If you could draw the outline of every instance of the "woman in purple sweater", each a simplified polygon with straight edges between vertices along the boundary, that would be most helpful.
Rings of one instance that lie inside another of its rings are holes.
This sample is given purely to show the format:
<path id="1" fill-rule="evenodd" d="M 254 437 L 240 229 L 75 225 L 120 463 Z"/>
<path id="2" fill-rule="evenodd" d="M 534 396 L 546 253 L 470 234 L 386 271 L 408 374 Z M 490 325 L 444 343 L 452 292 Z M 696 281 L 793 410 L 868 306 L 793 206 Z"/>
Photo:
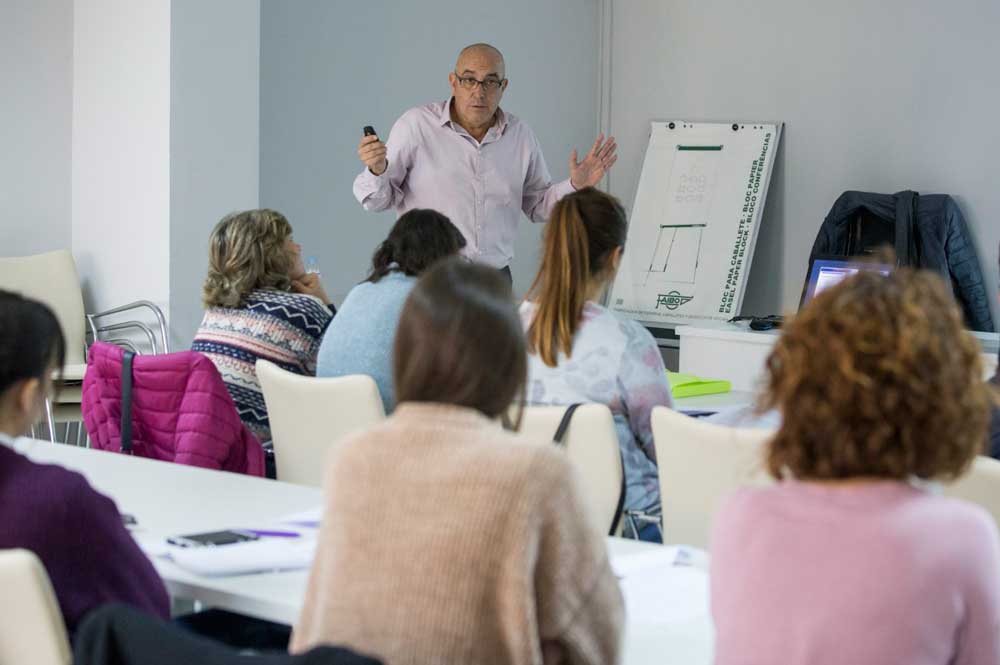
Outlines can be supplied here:
<path id="1" fill-rule="evenodd" d="M 781 428 L 768 446 L 765 463 L 777 485 L 740 491 L 722 507 L 712 536 L 711 603 L 716 626 L 716 664 L 850 665 L 995 665 L 1000 662 L 1000 557 L 996 525 L 982 508 L 942 496 L 924 481 L 952 479 L 964 472 L 983 447 L 991 399 L 981 379 L 980 352 L 974 339 L 966 334 L 949 289 L 932 273 L 900 269 L 888 277 L 864 272 L 822 292 L 787 327 L 767 362 L 768 382 L 761 409 L 777 408 L 783 416 Z"/>
<path id="2" fill-rule="evenodd" d="M 43 304 L 0 290 L 0 549 L 23 548 L 34 552 L 45 566 L 70 635 L 87 612 L 107 602 L 122 602 L 163 618 L 169 618 L 169 600 L 161 579 L 124 527 L 114 502 L 92 489 L 81 475 L 57 466 L 34 463 L 16 451 L 16 439 L 41 417 L 45 395 L 52 390 L 51 372 L 63 365 L 64 341 L 58 322 L 50 309 Z"/>

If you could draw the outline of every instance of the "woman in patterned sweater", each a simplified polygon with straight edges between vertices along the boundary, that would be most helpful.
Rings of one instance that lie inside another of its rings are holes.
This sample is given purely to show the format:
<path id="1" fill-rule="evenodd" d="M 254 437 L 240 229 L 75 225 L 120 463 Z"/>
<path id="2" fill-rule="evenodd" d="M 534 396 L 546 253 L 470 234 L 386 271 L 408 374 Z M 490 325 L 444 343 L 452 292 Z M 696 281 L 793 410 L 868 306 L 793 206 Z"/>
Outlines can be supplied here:
<path id="1" fill-rule="evenodd" d="M 235 403 L 241 419 L 266 447 L 270 446 L 270 428 L 264 400 L 255 371 L 255 360 L 264 359 L 296 374 L 315 375 L 317 354 L 325 330 L 336 311 L 315 274 L 307 274 L 303 266 L 300 246 L 292 240 L 292 226 L 282 214 L 267 208 L 231 214 L 223 218 L 213 230 L 210 238 L 208 275 L 203 288 L 203 302 L 207 310 L 192 345 L 192 350 L 204 353 L 217 367 Z"/>

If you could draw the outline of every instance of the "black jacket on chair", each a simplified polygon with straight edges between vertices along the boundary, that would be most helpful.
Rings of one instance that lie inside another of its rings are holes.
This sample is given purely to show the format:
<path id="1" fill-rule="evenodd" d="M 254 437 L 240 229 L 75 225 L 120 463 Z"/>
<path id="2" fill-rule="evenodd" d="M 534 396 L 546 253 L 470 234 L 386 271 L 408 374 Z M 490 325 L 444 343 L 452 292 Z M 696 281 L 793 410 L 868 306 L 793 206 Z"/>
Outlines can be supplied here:
<path id="1" fill-rule="evenodd" d="M 849 191 L 838 197 L 817 234 L 810 258 L 821 256 L 850 256 L 861 255 L 874 248 L 872 240 L 886 240 L 894 246 L 899 264 L 935 271 L 951 284 L 957 300 L 961 307 L 967 327 L 973 330 L 988 332 L 995 331 L 983 276 L 973 243 L 961 211 L 951 196 L 939 194 L 921 196 L 909 190 L 890 195 Z M 883 222 L 887 231 L 881 239 L 871 228 Z"/>
<path id="2" fill-rule="evenodd" d="M 74 640 L 74 665 L 246 665 L 252 663 L 259 665 L 381 665 L 380 661 L 358 655 L 346 649 L 331 647 L 319 647 L 298 655 L 261 655 L 250 658 L 238 651 L 222 644 L 190 633 L 178 627 L 123 605 L 109 604 L 91 612 L 80 626 Z"/>

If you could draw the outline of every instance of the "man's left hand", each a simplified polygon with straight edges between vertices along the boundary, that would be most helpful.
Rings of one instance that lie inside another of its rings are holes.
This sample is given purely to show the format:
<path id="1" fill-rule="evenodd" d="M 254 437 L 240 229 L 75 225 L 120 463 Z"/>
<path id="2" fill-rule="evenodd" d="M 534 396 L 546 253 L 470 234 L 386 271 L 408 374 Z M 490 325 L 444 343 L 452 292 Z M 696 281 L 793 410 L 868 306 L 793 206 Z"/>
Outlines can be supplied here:
<path id="1" fill-rule="evenodd" d="M 578 190 L 583 188 L 597 185 L 617 159 L 616 150 L 617 146 L 614 137 L 609 137 L 606 141 L 601 133 L 590 150 L 581 162 L 577 162 L 577 149 L 573 150 L 570 156 L 570 180 L 574 188 Z"/>

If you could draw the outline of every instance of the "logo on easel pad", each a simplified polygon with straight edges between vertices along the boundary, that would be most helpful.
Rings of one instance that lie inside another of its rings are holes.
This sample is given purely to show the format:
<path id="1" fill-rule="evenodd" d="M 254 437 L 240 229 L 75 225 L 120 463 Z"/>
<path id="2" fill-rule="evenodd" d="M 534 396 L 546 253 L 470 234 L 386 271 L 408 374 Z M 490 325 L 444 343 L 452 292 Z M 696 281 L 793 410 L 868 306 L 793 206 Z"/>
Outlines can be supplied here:
<path id="1" fill-rule="evenodd" d="M 662 305 L 671 311 L 675 310 L 692 300 L 693 296 L 684 295 L 674 289 L 666 294 L 658 294 L 655 309 L 657 309 Z"/>

